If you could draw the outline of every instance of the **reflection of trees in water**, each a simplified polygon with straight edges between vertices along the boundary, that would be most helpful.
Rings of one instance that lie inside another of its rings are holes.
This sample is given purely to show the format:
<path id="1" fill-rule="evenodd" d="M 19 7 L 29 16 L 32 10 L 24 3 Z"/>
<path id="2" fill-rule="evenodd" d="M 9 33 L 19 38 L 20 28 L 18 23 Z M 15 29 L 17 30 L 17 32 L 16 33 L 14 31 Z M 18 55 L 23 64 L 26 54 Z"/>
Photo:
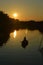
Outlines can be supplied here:
<path id="1" fill-rule="evenodd" d="M 39 50 L 42 56 L 43 56 L 43 47 L 41 47 L 42 45 L 43 37 L 43 33 L 42 36 L 39 47 Z"/>
<path id="2" fill-rule="evenodd" d="M 0 12 L 0 46 L 3 46 L 3 43 L 6 43 L 10 36 L 10 34 L 14 29 L 18 30 L 19 29 L 24 29 L 35 30 L 39 30 L 43 35 L 43 21 L 39 23 L 39 22 L 32 21 L 25 23 L 27 22 L 21 22 L 18 20 L 13 19 L 11 18 L 6 14 L 1 11 Z M 22 44 L 23 47 L 25 47 L 29 44 Z M 18 23 L 18 21 L 19 21 L 19 22 Z M 24 42 L 23 41 L 23 43 L 24 43 Z"/>
<path id="3" fill-rule="evenodd" d="M 4 34 L 3 34 L 1 38 L 0 36 L 0 46 L 3 46 L 3 42 L 5 45 L 8 39 L 9 39 L 9 35 L 7 34 L 8 35 Z"/>

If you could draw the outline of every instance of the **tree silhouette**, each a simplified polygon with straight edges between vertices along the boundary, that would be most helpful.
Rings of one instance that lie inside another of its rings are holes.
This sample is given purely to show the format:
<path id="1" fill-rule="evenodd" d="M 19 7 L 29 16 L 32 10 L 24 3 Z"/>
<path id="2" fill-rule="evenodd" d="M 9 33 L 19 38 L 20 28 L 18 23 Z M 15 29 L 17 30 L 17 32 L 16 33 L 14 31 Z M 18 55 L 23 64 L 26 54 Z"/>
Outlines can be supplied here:
<path id="1" fill-rule="evenodd" d="M 0 12 L 0 46 L 2 46 L 4 42 L 5 44 L 9 38 L 10 32 L 12 26 L 12 22 L 8 15 L 4 13 L 1 11 Z"/>

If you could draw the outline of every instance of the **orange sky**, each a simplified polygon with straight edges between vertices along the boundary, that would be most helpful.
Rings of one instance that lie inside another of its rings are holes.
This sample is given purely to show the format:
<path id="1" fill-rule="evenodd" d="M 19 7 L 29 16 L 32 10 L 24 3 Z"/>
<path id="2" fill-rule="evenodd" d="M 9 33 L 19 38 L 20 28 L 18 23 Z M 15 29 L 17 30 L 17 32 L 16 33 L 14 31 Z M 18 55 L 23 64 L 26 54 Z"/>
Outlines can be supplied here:
<path id="1" fill-rule="evenodd" d="M 4 1 L 0 0 L 0 10 L 4 11 L 5 12 L 11 17 L 13 18 L 13 13 L 17 12 L 18 16 L 17 19 L 22 20 L 43 20 L 43 0 L 11 0 L 13 1 L 9 0 L 2 0 Z"/>

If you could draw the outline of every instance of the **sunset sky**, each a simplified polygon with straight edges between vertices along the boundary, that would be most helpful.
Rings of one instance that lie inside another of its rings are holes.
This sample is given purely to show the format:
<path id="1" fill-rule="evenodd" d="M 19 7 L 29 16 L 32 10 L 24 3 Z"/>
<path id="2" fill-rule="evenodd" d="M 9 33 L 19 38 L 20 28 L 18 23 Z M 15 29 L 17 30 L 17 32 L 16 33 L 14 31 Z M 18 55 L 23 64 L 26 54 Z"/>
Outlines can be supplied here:
<path id="1" fill-rule="evenodd" d="M 17 19 L 24 20 L 43 20 L 43 0 L 0 0 L 0 10 L 5 12 L 6 13 L 11 17 L 13 18 L 13 14 L 15 13 L 19 14 L 18 15 Z"/>

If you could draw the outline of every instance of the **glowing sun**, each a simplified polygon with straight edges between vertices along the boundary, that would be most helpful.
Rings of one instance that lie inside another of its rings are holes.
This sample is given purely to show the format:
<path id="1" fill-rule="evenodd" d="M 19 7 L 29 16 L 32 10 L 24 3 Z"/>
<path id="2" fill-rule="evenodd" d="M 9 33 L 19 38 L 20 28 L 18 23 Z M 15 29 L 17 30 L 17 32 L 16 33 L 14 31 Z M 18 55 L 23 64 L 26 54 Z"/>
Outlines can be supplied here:
<path id="1" fill-rule="evenodd" d="M 17 13 L 14 13 L 13 16 L 15 19 L 19 16 L 18 15 Z"/>

